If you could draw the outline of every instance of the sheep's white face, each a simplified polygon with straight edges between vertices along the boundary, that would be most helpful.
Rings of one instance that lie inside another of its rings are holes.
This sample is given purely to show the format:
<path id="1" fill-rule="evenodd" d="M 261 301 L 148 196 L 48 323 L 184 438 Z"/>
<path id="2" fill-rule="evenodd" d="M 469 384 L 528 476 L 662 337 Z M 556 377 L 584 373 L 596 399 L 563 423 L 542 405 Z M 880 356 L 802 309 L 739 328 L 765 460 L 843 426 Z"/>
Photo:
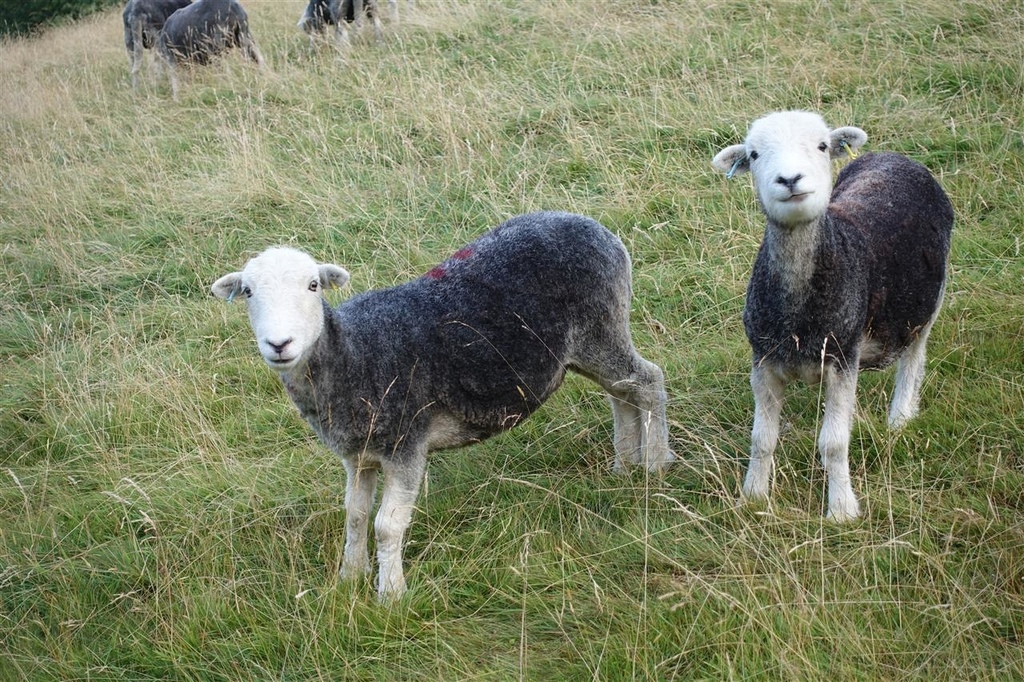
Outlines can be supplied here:
<path id="1" fill-rule="evenodd" d="M 215 295 L 229 301 L 238 295 L 246 299 L 250 321 L 261 354 L 268 365 L 279 372 L 287 372 L 303 365 L 323 330 L 324 318 L 321 290 L 335 286 L 341 286 L 350 279 L 348 273 L 337 265 L 317 264 L 308 254 L 289 248 L 271 248 L 249 261 L 243 271 L 229 274 L 217 280 L 211 288 Z"/>
<path id="2" fill-rule="evenodd" d="M 785 228 L 814 222 L 826 212 L 832 191 L 832 169 L 830 160 L 862 145 L 868 137 L 860 128 L 848 127 L 830 130 L 818 114 L 801 111 L 771 113 L 751 124 L 745 143 L 724 149 L 712 160 L 715 167 L 730 174 L 752 172 L 756 193 L 764 211 L 770 220 Z"/>

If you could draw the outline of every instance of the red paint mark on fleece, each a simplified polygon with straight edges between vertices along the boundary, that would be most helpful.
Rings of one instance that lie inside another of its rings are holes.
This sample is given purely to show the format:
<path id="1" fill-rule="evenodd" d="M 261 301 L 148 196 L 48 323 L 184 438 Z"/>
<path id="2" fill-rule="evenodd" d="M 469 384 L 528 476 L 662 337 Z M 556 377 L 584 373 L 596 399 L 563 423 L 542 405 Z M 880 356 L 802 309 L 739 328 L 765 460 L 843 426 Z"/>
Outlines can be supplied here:
<path id="1" fill-rule="evenodd" d="M 445 264 L 439 264 L 423 275 L 426 279 L 439 280 L 447 275 L 448 269 Z M 464 260 L 468 259 L 474 252 L 474 248 L 467 246 L 455 252 L 448 260 L 448 262 Z"/>
<path id="2" fill-rule="evenodd" d="M 442 265 L 438 265 L 433 268 L 424 275 L 425 278 L 434 280 L 438 280 L 444 277 L 448 270 Z"/>

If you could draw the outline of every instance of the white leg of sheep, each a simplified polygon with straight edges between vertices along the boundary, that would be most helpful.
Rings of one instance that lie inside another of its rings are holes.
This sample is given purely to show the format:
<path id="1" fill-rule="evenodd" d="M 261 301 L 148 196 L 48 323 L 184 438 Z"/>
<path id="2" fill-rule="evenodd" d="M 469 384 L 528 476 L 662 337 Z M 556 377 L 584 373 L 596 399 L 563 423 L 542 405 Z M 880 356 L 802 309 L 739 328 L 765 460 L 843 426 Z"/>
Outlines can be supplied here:
<path id="1" fill-rule="evenodd" d="M 370 570 L 367 535 L 370 512 L 374 503 L 378 474 L 377 467 L 361 467 L 358 462 L 344 457 L 343 461 L 346 471 L 346 491 L 345 498 L 346 520 L 346 533 L 343 560 L 340 573 L 343 579 L 355 578 L 367 574 Z"/>
<path id="2" fill-rule="evenodd" d="M 853 520 L 860 515 L 859 504 L 852 487 L 849 464 L 849 443 L 855 409 L 858 370 L 854 362 L 853 368 L 843 371 L 833 368 L 827 368 L 825 374 L 825 409 L 818 444 L 823 466 L 828 477 L 828 519 L 838 522 Z"/>
<path id="3" fill-rule="evenodd" d="M 662 370 L 656 365 L 635 354 L 632 363 L 635 368 L 627 378 L 618 379 L 619 373 L 587 369 L 583 372 L 591 377 L 608 392 L 613 414 L 615 459 L 613 466 L 613 472 L 621 473 L 627 470 L 627 464 L 642 464 L 651 472 L 661 471 L 675 458 L 668 446 L 668 435 L 666 413 L 667 400 Z"/>
<path id="4" fill-rule="evenodd" d="M 576 330 L 575 348 L 569 363 L 574 370 L 594 381 L 608 393 L 613 414 L 615 459 L 612 470 L 617 473 L 625 472 L 628 464 L 642 464 L 651 472 L 661 471 L 675 459 L 668 445 L 668 432 L 666 412 L 667 398 L 663 372 L 659 366 L 644 359 L 634 348 L 629 325 L 630 305 L 627 295 L 610 318 L 591 328 Z M 629 291 L 626 283 L 623 290 Z"/>
<path id="5" fill-rule="evenodd" d="M 376 536 L 378 560 L 378 593 L 380 597 L 400 596 L 405 592 L 406 586 L 402 563 L 404 536 L 409 525 L 426 468 L 427 458 L 426 447 L 421 447 L 417 452 L 399 454 L 382 464 L 384 481 L 381 503 L 374 523 Z"/>
<path id="6" fill-rule="evenodd" d="M 778 440 L 785 385 L 784 381 L 769 368 L 758 365 L 753 368 L 750 381 L 754 397 L 755 407 L 751 441 L 751 457 L 742 490 L 742 500 L 762 500 L 767 498 L 769 494 L 774 461 L 773 455 Z"/>
<path id="7" fill-rule="evenodd" d="M 929 335 L 938 313 L 938 307 L 935 314 L 926 326 L 922 328 L 918 336 L 899 357 L 895 381 L 895 386 L 888 417 L 888 426 L 894 430 L 900 429 L 918 413 L 920 390 L 923 383 L 926 366 L 926 346 Z"/>

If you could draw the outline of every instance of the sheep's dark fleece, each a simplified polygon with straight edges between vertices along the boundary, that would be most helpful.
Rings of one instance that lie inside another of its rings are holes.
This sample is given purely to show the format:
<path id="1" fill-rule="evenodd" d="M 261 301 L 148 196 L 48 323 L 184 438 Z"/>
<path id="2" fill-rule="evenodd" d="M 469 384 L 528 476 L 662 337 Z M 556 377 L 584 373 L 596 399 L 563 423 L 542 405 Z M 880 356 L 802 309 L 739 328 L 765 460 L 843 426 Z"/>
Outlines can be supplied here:
<path id="1" fill-rule="evenodd" d="M 157 49 L 167 66 L 173 94 L 177 97 L 177 85 L 176 66 L 180 63 L 207 64 L 211 58 L 233 47 L 240 48 L 256 65 L 263 66 L 264 60 L 250 32 L 247 13 L 237 0 L 198 0 L 194 3 L 176 11 L 168 18 L 159 34 Z"/>
<path id="2" fill-rule="evenodd" d="M 771 263 L 772 240 L 768 238 L 762 243 L 748 288 L 743 318 L 756 365 L 766 361 L 786 367 L 820 364 L 823 342 L 827 339 L 826 362 L 846 370 L 851 359 L 859 359 L 860 369 L 878 369 L 893 363 L 932 318 L 946 279 L 946 264 L 954 215 L 951 202 L 929 171 L 921 164 L 896 153 L 866 153 L 843 168 L 836 181 L 828 211 L 822 219 L 810 286 L 798 292 L 785 292 Z M 879 346 L 868 355 L 859 352 L 863 335 Z"/>

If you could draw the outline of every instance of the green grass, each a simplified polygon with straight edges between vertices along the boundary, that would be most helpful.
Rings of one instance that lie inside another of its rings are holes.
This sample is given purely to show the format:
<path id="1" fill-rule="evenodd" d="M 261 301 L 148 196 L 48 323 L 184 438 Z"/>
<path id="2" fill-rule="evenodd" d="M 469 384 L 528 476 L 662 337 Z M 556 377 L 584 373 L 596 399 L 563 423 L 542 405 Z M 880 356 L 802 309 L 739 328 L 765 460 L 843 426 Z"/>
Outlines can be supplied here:
<path id="1" fill-rule="evenodd" d="M 817 3 L 420 0 L 380 45 L 364 39 L 342 60 L 329 47 L 310 53 L 295 25 L 303 3 L 249 0 L 246 7 L 269 68 L 260 73 L 232 55 L 186 78 L 179 104 L 153 70 L 132 94 L 118 11 L 112 10 L 27 40 L 0 41 L 0 642 L 0 679 L 181 680 L 314 679 L 770 679 L 1021 679 L 1024 675 L 1024 272 L 1020 256 L 1024 214 L 1024 7 L 1019 2 Z M 409 594 L 397 604 L 378 605 L 371 584 L 337 581 L 343 537 L 344 469 L 310 432 L 255 352 L 243 308 L 212 300 L 208 284 L 269 244 L 291 243 L 352 270 L 352 292 L 414 278 L 470 239 L 513 214 L 545 207 L 592 214 L 623 238 L 635 261 L 634 331 L 638 348 L 667 372 L 673 445 L 682 461 L 663 478 L 611 475 L 610 413 L 597 388 L 575 377 L 522 428 L 472 448 L 435 454 L 406 547 Z M 864 375 L 850 457 L 865 518 L 844 527 L 823 522 L 823 477 L 814 452 L 818 388 L 791 388 L 771 506 L 734 508 L 748 447 L 752 405 L 740 311 L 762 224 L 749 184 L 725 181 L 708 163 L 716 150 L 740 140 L 748 122 L 771 109 L 818 109 L 831 124 L 863 126 L 871 149 L 898 150 L 926 163 L 944 184 L 957 210 L 948 298 L 932 336 L 921 416 L 899 435 L 884 428 L 892 373 Z"/>

